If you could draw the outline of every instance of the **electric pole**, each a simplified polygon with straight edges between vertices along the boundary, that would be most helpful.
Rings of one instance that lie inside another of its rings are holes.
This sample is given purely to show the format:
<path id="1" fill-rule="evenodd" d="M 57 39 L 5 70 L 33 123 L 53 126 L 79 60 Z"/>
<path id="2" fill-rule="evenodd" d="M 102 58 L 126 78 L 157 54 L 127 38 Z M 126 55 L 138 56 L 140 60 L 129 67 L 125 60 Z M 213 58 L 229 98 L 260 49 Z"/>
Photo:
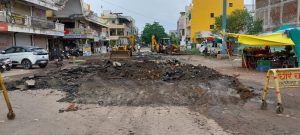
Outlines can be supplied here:
<path id="1" fill-rule="evenodd" d="M 227 21 L 226 23 L 227 15 L 227 0 L 223 0 L 223 10 L 222 23 L 223 35 L 224 33 L 223 37 L 222 46 L 222 54 L 226 54 L 226 27 L 227 23 L 226 25 Z"/>

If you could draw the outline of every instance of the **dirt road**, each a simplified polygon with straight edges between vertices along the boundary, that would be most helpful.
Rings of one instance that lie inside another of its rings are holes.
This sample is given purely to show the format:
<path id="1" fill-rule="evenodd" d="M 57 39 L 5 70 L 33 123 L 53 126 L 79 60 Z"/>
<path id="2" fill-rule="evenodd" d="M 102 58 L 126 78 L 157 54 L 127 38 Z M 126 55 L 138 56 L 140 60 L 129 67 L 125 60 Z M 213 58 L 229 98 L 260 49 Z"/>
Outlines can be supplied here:
<path id="1" fill-rule="evenodd" d="M 120 107 L 116 106 L 100 107 L 96 105 L 80 105 L 80 110 L 75 112 L 70 112 L 58 113 L 59 109 L 67 107 L 69 103 L 62 103 L 54 102 L 64 96 L 60 92 L 48 90 L 42 90 L 38 91 L 28 91 L 24 92 L 18 91 L 11 92 L 10 94 L 17 116 L 15 120 L 11 121 L 6 120 L 6 109 L 2 102 L 0 105 L 0 133 L 10 135 L 65 135 L 135 135 L 160 135 L 164 134 L 183 135 L 196 135 L 200 134 L 207 135 L 215 134 L 226 135 L 222 128 L 213 120 L 209 119 L 197 112 L 194 112 L 185 107 L 168 106 L 152 107 L 125 107 L 127 106 Z"/>
<path id="2" fill-rule="evenodd" d="M 241 134 L 258 135 L 272 135 L 276 134 L 280 135 L 284 134 L 289 135 L 300 135 L 300 106 L 299 108 L 300 100 L 300 93 L 297 88 L 295 89 L 283 89 L 282 93 L 285 110 L 284 114 L 276 114 L 275 112 L 276 100 L 275 96 L 274 89 L 271 89 L 268 96 L 268 110 L 264 111 L 260 110 L 260 106 L 261 102 L 260 99 L 265 80 L 266 73 L 260 73 L 254 70 L 249 70 L 241 68 L 241 58 L 233 58 L 230 60 L 218 60 L 214 58 L 205 57 L 201 56 L 171 56 L 172 58 L 176 58 L 182 61 L 196 65 L 199 64 L 205 65 L 218 71 L 223 74 L 235 76 L 246 86 L 252 89 L 256 93 L 260 95 L 248 101 L 243 105 L 239 106 L 233 106 L 229 105 L 224 109 L 217 108 L 210 111 L 206 112 L 206 115 L 216 120 L 223 128 L 235 131 Z"/>

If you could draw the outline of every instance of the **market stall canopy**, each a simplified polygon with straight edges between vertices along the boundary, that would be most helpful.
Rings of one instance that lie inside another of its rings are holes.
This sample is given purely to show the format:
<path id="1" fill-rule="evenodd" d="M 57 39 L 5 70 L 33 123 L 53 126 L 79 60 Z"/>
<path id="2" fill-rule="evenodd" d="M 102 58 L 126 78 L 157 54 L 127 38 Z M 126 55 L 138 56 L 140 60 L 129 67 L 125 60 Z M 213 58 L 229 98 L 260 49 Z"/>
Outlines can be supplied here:
<path id="1" fill-rule="evenodd" d="M 275 33 L 283 32 L 287 30 L 291 30 L 297 28 L 296 26 L 284 25 L 273 31 Z"/>
<path id="2" fill-rule="evenodd" d="M 229 36 L 238 38 L 238 42 L 241 44 L 243 44 L 253 46 L 292 46 L 290 45 L 294 46 L 295 45 L 293 41 L 286 35 L 281 33 L 273 33 L 271 34 L 259 36 L 254 35 L 236 34 L 226 34 Z"/>

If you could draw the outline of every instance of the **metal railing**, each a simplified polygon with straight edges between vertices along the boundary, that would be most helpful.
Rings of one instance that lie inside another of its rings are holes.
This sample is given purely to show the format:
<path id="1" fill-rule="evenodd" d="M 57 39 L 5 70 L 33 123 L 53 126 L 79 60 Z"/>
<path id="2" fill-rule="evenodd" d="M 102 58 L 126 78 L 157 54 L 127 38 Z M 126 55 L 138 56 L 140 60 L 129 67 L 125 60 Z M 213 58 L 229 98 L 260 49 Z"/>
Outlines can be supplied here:
<path id="1" fill-rule="evenodd" d="M 6 22 L 6 11 L 0 11 L 0 22 Z"/>
<path id="2" fill-rule="evenodd" d="M 60 9 L 63 8 L 68 0 L 24 0 L 22 1 L 26 1 L 37 5 L 49 7 L 51 8 L 51 7 Z"/>
<path id="3" fill-rule="evenodd" d="M 54 22 L 39 18 L 34 17 L 30 17 L 31 19 L 31 26 L 34 27 L 46 29 L 55 29 L 56 27 Z"/>
<path id="4" fill-rule="evenodd" d="M 59 23 L 55 23 L 55 30 L 60 32 L 64 32 L 64 24 Z"/>
<path id="5" fill-rule="evenodd" d="M 0 11 L 0 22 L 6 22 L 8 23 L 21 25 L 35 27 L 33 28 L 51 29 L 61 32 L 65 31 L 64 30 L 64 24 L 54 22 L 44 19 L 34 17 L 30 16 L 22 15 L 14 13 L 9 14 L 8 15 L 6 11 Z"/>

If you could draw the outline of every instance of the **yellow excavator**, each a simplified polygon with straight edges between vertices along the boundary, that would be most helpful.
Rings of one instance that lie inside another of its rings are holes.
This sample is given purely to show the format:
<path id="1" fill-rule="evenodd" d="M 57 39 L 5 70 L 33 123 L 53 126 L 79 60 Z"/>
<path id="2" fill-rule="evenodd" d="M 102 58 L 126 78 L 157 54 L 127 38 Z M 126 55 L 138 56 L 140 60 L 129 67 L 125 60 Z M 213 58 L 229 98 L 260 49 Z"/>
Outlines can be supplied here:
<path id="1" fill-rule="evenodd" d="M 152 39 L 152 43 L 151 48 L 152 52 L 163 53 L 168 54 L 172 54 L 179 53 L 180 51 L 179 47 L 177 45 L 171 44 L 171 42 L 170 38 L 162 38 L 158 41 L 160 42 L 158 44 L 156 38 L 153 34 Z"/>
<path id="2" fill-rule="evenodd" d="M 127 59 L 131 57 L 133 52 L 135 51 L 135 36 L 131 35 L 132 36 L 122 36 L 118 38 L 120 39 L 118 39 L 116 44 L 113 48 L 112 46 L 112 51 L 110 55 L 110 59 Z"/>

